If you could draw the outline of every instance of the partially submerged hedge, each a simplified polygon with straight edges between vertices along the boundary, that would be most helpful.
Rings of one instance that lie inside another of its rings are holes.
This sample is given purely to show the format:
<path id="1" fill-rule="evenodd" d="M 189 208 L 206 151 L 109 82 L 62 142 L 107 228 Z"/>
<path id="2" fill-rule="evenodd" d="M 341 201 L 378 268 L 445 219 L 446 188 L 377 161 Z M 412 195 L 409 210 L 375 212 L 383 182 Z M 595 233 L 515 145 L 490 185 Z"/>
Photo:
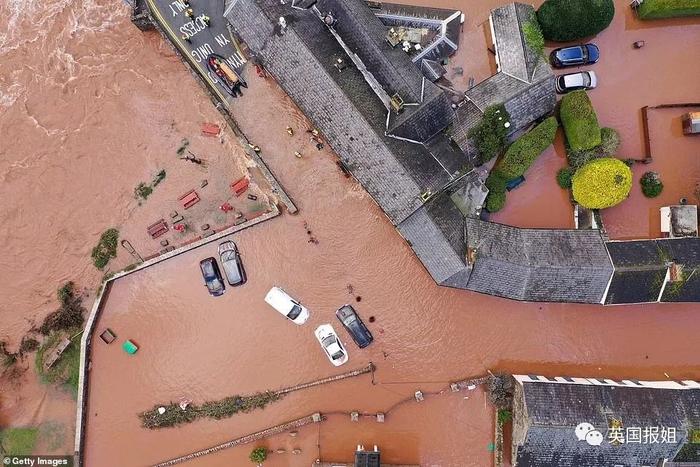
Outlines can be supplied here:
<path id="1" fill-rule="evenodd" d="M 217 419 L 228 418 L 239 412 L 246 413 L 256 409 L 261 409 L 270 403 L 281 399 L 283 395 L 269 391 L 246 396 L 232 396 L 216 401 L 206 402 L 200 406 L 189 404 L 184 410 L 177 404 L 172 402 L 166 405 L 157 405 L 153 409 L 143 412 L 139 416 L 145 428 L 154 429 L 176 426 L 182 424 L 189 423 L 199 418 L 206 417 Z M 163 414 L 159 413 L 161 406 L 165 409 Z"/>
<path id="2" fill-rule="evenodd" d="M 602 140 L 601 131 L 595 111 L 586 91 L 581 90 L 569 93 L 562 98 L 560 106 L 560 116 L 569 147 L 573 150 L 582 150 L 591 149 L 601 144 Z"/>
<path id="3" fill-rule="evenodd" d="M 509 147 L 504 156 L 497 166 L 498 172 L 507 180 L 511 180 L 522 176 L 539 155 L 552 144 L 555 138 L 558 124 L 554 117 L 549 117 L 529 132 L 522 136 Z"/>
<path id="4" fill-rule="evenodd" d="M 571 41 L 593 36 L 608 27 L 614 17 L 615 11 L 613 0 L 546 0 L 537 12 L 537 18 L 540 24 L 545 39 L 555 41 Z"/>
<path id="5" fill-rule="evenodd" d="M 575 173 L 572 179 L 572 186 L 573 196 L 577 203 L 586 208 L 593 209 L 601 209 L 611 207 L 626 199 L 629 194 L 632 183 L 632 171 L 623 161 L 613 158 L 600 158 L 589 162 Z"/>
<path id="6" fill-rule="evenodd" d="M 639 18 L 644 20 L 651 19 L 659 19 L 677 17 L 693 16 L 700 15 L 700 0 L 646 0 L 638 7 L 637 12 Z"/>

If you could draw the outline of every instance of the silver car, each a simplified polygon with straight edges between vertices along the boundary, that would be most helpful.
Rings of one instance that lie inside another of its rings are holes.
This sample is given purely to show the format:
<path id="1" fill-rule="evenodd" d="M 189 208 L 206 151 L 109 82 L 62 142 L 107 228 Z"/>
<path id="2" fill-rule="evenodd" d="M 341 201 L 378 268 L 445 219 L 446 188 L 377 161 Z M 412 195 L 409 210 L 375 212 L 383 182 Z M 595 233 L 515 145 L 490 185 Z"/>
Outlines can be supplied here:
<path id="1" fill-rule="evenodd" d="M 236 286 L 244 284 L 247 279 L 245 271 L 236 244 L 232 241 L 225 241 L 219 245 L 218 250 L 225 277 L 231 286 Z"/>

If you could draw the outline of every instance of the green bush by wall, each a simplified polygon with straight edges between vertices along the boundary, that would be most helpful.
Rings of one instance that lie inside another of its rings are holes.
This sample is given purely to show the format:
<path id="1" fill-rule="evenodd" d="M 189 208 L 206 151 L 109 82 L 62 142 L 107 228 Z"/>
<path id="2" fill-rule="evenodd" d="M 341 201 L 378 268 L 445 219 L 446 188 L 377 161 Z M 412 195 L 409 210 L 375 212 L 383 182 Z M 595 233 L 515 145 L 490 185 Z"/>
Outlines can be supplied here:
<path id="1" fill-rule="evenodd" d="M 602 143 L 601 131 L 595 111 L 586 91 L 581 90 L 569 93 L 562 98 L 560 105 L 560 116 L 569 147 L 574 150 L 580 150 L 591 149 L 598 146 Z"/>
<path id="2" fill-rule="evenodd" d="M 546 0 L 536 13 L 545 39 L 555 41 L 572 41 L 595 35 L 608 27 L 614 17 L 615 9 L 613 0 Z"/>
<path id="3" fill-rule="evenodd" d="M 490 192 L 487 197 L 486 202 L 486 208 L 490 213 L 494 213 L 500 211 L 504 207 L 506 200 L 506 192 L 504 191 L 502 192 Z"/>
<path id="4" fill-rule="evenodd" d="M 482 119 L 477 126 L 468 131 L 468 137 L 473 140 L 479 155 L 478 163 L 482 164 L 490 160 L 499 155 L 505 147 L 510 125 L 510 117 L 503 104 L 501 104 L 486 108 Z"/>
<path id="5" fill-rule="evenodd" d="M 511 180 L 522 176 L 539 155 L 552 144 L 556 135 L 558 124 L 554 117 L 549 117 L 527 133 L 522 136 L 509 147 L 504 156 L 497 166 L 498 172 L 507 180 Z"/>
<path id="6" fill-rule="evenodd" d="M 679 17 L 700 15 L 700 0 L 646 0 L 638 7 L 637 11 L 639 18 L 646 20 L 651 19 L 659 19 L 675 17 Z"/>
<path id="7" fill-rule="evenodd" d="M 586 208 L 593 209 L 602 209 L 614 206 L 628 197 L 632 183 L 632 171 L 623 161 L 613 158 L 599 158 L 589 162 L 576 172 L 572 179 L 572 186 L 573 196 L 577 203 Z"/>

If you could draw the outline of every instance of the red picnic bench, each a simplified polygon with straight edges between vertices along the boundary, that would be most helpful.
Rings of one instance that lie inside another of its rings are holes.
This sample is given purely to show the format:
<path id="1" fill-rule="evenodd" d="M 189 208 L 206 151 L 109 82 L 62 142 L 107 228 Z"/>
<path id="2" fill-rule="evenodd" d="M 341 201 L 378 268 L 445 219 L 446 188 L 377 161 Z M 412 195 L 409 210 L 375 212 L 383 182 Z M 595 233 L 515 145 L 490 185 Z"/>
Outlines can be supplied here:
<path id="1" fill-rule="evenodd" d="M 247 178 L 243 177 L 230 185 L 233 191 L 236 196 L 239 196 L 245 192 L 248 188 L 249 184 L 249 180 Z"/>
<path id="2" fill-rule="evenodd" d="M 179 201 L 181 201 L 185 209 L 189 208 L 200 201 L 200 199 L 195 190 L 191 190 L 180 197 L 179 196 Z"/>
<path id="3" fill-rule="evenodd" d="M 201 126 L 201 130 L 203 135 L 208 136 L 218 136 L 221 130 L 221 129 L 218 124 L 210 123 L 203 123 Z"/>
<path id="4" fill-rule="evenodd" d="M 147 230 L 148 234 L 154 239 L 162 235 L 168 231 L 168 226 L 164 219 L 161 219 L 156 222 L 148 227 Z"/>

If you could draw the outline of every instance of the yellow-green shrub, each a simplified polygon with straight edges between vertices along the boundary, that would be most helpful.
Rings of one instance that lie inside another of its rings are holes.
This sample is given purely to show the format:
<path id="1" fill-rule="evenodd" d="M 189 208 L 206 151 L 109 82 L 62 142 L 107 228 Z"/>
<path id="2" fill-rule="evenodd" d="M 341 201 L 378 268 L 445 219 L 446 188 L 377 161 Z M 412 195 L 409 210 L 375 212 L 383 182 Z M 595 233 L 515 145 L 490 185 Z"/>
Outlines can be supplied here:
<path id="1" fill-rule="evenodd" d="M 590 161 L 586 164 L 573 175 L 572 182 L 573 197 L 581 206 L 591 209 L 601 209 L 611 207 L 626 199 L 629 194 L 632 183 L 632 173 L 629 167 L 619 159 L 611 158 L 601 158 Z"/>

